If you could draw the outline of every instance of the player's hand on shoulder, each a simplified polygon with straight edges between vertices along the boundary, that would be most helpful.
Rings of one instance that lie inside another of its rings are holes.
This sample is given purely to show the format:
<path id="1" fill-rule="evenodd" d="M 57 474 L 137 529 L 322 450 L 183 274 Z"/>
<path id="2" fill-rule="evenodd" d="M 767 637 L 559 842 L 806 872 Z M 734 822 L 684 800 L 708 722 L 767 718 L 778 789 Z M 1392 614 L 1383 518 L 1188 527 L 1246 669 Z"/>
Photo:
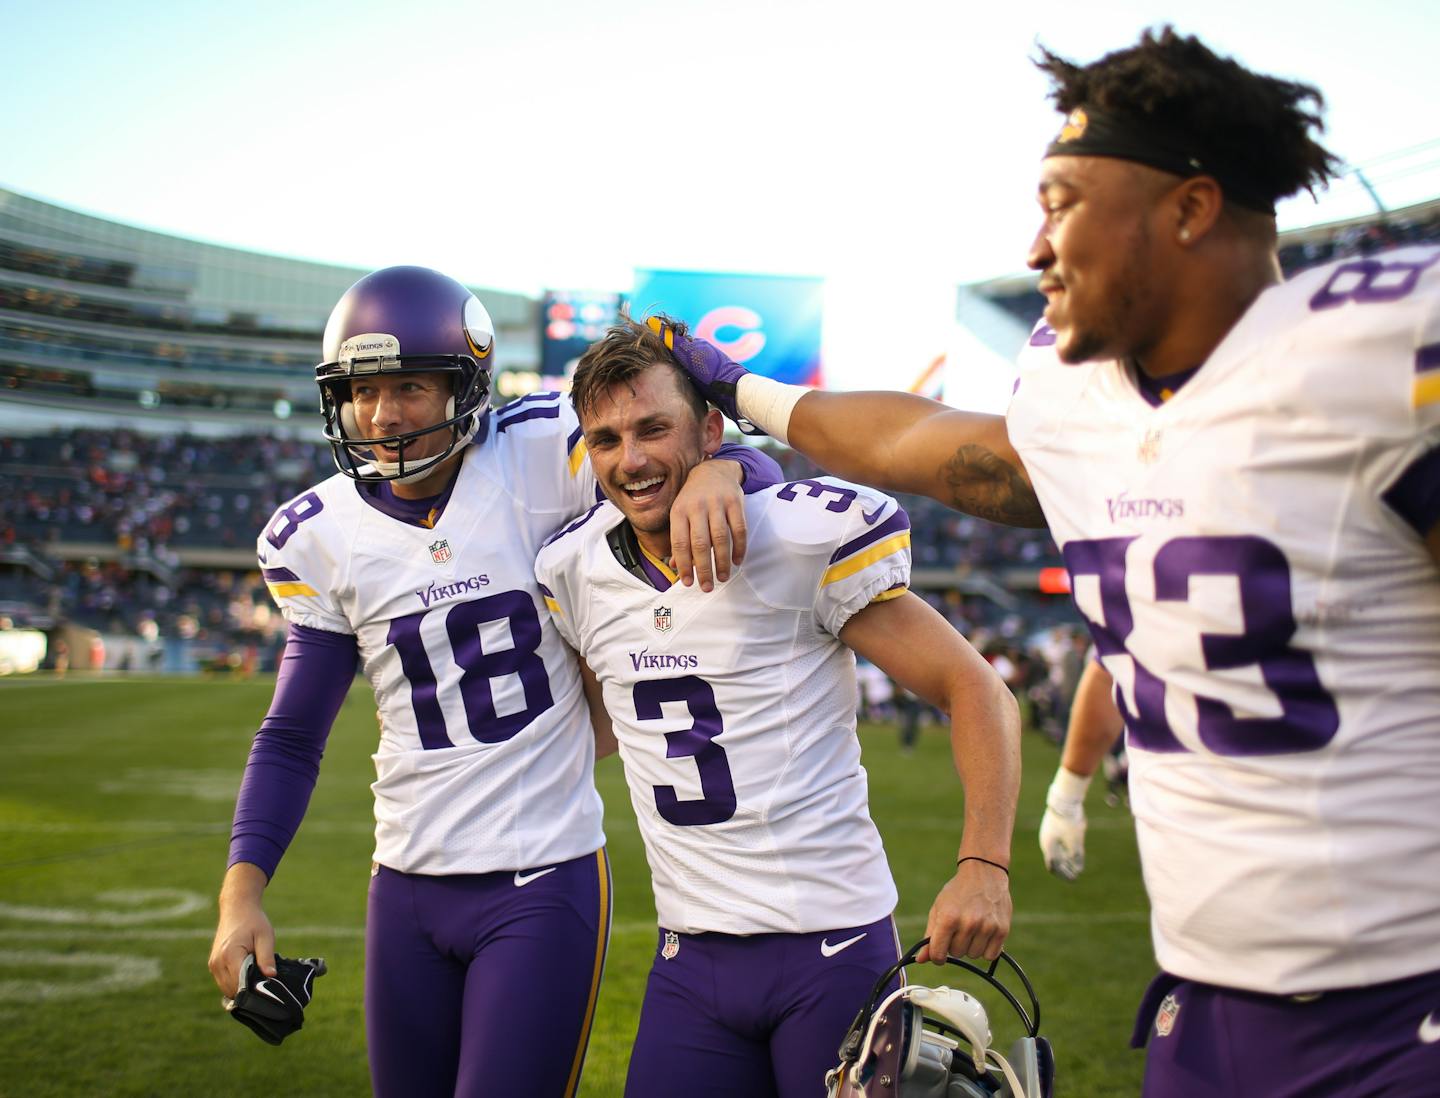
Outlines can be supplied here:
<path id="1" fill-rule="evenodd" d="M 241 969 L 247 955 L 254 954 L 262 972 L 269 977 L 276 974 L 274 951 L 275 937 L 273 927 L 260 902 L 265 880 L 263 872 L 253 865 L 238 863 L 227 872 L 219 901 L 219 919 L 208 962 L 209 969 L 218 987 L 226 997 L 234 998 L 238 988 Z"/>
<path id="2" fill-rule="evenodd" d="M 994 864 L 976 859 L 965 859 L 936 897 L 928 916 L 926 934 L 931 942 L 917 955 L 917 961 L 944 964 L 946 956 L 997 958 L 1009 933 L 1013 912 L 1008 873 Z"/>
<path id="3" fill-rule="evenodd" d="M 743 492 L 737 479 L 722 463 L 703 461 L 694 467 L 672 506 L 670 528 L 673 565 L 682 583 L 690 587 L 697 579 L 702 591 L 712 591 L 715 581 L 724 582 L 730 578 L 732 567 L 742 563 L 747 547 L 747 531 Z"/>
<path id="4" fill-rule="evenodd" d="M 1087 822 L 1083 800 L 1090 780 L 1073 774 L 1061 766 L 1047 793 L 1046 808 L 1039 829 L 1039 843 L 1046 868 L 1056 876 L 1069 881 L 1075 880 L 1083 870 L 1085 862 L 1084 843 Z"/>

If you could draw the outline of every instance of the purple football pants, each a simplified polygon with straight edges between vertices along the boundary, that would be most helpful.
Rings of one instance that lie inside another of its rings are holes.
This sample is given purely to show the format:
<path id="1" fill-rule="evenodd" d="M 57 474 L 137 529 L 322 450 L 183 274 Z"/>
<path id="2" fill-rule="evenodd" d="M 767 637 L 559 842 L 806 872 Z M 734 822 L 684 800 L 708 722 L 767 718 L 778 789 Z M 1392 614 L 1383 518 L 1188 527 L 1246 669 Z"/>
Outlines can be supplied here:
<path id="1" fill-rule="evenodd" d="M 881 973 L 901 956 L 893 920 L 888 917 L 869 925 L 817 933 L 737 935 L 714 933 L 669 935 L 661 928 L 624 1091 L 628 1098 L 824 1098 L 824 1075 L 839 1062 L 838 1047 Z"/>
<path id="2" fill-rule="evenodd" d="M 1190 982 L 1163 973 L 1150 985 L 1137 1018 L 1134 1045 L 1139 1048 L 1149 1036 L 1143 1093 L 1146 1098 L 1413 1098 L 1440 1094 L 1440 971 L 1393 982 L 1328 992 L 1315 997 L 1271 996 Z"/>
<path id="3" fill-rule="evenodd" d="M 491 1098 L 572 1098 L 578 1087 L 608 943 L 611 909 L 609 866 L 604 849 L 576 860 L 524 871 L 452 876 L 407 875 L 381 866 L 371 880 L 367 913 L 365 988 L 366 1029 L 372 1084 L 376 1098 L 432 1098 L 485 1095 Z"/>

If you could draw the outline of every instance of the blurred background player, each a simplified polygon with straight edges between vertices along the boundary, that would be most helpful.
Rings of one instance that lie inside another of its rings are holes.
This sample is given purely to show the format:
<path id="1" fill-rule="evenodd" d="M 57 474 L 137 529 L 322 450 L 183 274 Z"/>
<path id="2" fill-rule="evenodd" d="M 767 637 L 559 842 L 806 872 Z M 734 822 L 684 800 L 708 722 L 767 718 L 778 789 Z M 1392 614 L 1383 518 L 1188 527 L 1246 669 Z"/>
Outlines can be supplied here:
<path id="1" fill-rule="evenodd" d="M 608 940 L 610 878 L 593 775 L 594 737 L 574 658 L 553 631 L 533 579 L 533 558 L 546 533 L 596 500 L 596 487 L 573 414 L 557 394 L 538 394 L 493 411 L 488 407 L 493 328 L 483 306 L 462 284 L 427 268 L 393 266 L 359 280 L 329 317 L 317 379 L 338 474 L 280 508 L 258 542 L 259 561 L 290 630 L 272 705 L 255 739 L 240 790 L 210 967 L 221 990 L 233 996 L 239 965 L 250 952 L 272 973 L 274 936 L 261 896 L 306 809 L 329 730 L 359 666 L 375 693 L 381 725 L 375 784 L 376 843 L 366 922 L 366 1026 L 373 1087 L 378 1095 L 572 1095 L 578 1083 Z M 740 465 L 713 461 L 687 487 L 686 529 L 708 541 L 713 515 L 738 514 Z M 735 455 L 768 478 L 774 464 L 746 446 Z M 719 533 L 725 547 L 714 571 L 723 578 L 730 568 L 729 533 Z M 743 553 L 743 525 L 736 525 L 736 553 Z"/>
<path id="2" fill-rule="evenodd" d="M 1091 659 L 1081 673 L 1071 705 L 1060 765 L 1048 791 L 1038 836 L 1046 868 L 1063 879 L 1075 880 L 1084 868 L 1084 840 L 1086 827 L 1085 796 L 1097 769 L 1103 769 L 1123 734 L 1123 721 L 1113 697 L 1114 681 L 1101 663 Z M 1118 780 L 1120 763 L 1116 762 Z"/>
<path id="3" fill-rule="evenodd" d="M 599 482 L 609 501 L 555 536 L 535 566 L 559 629 L 603 688 L 652 872 L 660 930 L 625 1091 L 632 1098 L 675 1095 L 819 1097 L 845 1030 L 879 975 L 900 956 L 892 915 L 898 897 L 869 809 L 855 721 L 858 694 L 852 650 L 951 714 L 953 755 L 966 792 L 958 866 L 929 913 L 930 953 L 997 957 L 1012 918 L 1007 869 L 1019 775 L 1019 707 L 991 667 L 926 603 L 910 591 L 909 518 L 893 499 L 833 480 L 801 480 L 746 497 L 750 549 L 744 566 L 714 595 L 685 588 L 670 568 L 670 503 L 679 484 L 719 446 L 723 421 L 674 365 L 659 334 L 627 320 L 582 356 L 571 391 Z"/>
<path id="4" fill-rule="evenodd" d="M 817 394 L 751 376 L 700 341 L 676 342 L 676 355 L 713 399 L 840 475 L 930 496 L 996 522 L 1050 526 L 1127 723 L 1130 789 L 1161 972 L 1140 1008 L 1136 1041 L 1150 1037 L 1145 1092 L 1158 1096 L 1431 1093 L 1440 1058 L 1440 478 L 1440 248 L 1412 247 L 1314 268 L 1282 284 L 1276 254 L 1275 201 L 1331 179 L 1338 163 L 1316 140 L 1322 96 L 1314 87 L 1258 74 L 1167 28 L 1083 67 L 1041 50 L 1065 123 L 1043 159 L 1038 195 L 1044 219 L 1028 256 L 1049 304 L 1022 357 L 1019 384 L 1006 418 L 964 413 L 902 394 Z"/>

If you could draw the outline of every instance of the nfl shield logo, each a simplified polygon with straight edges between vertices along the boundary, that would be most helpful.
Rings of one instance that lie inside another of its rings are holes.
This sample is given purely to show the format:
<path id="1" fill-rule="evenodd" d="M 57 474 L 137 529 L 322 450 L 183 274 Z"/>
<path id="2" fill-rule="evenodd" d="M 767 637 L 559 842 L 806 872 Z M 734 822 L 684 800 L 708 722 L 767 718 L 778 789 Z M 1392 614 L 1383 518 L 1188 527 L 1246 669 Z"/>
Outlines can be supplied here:
<path id="1" fill-rule="evenodd" d="M 1181 1005 L 1173 993 L 1163 999 L 1157 1011 L 1155 1022 L 1155 1029 L 1157 1037 L 1167 1037 L 1172 1031 Z"/>
<path id="2" fill-rule="evenodd" d="M 442 564 L 446 563 L 451 559 L 452 553 L 447 540 L 443 539 L 429 545 L 429 549 L 433 561 L 438 564 Z"/>
<path id="3" fill-rule="evenodd" d="M 671 608 L 665 607 L 656 607 L 654 610 L 654 626 L 656 630 L 662 633 L 670 631 L 673 623 L 672 612 Z"/>
<path id="4" fill-rule="evenodd" d="M 666 931 L 664 945 L 661 951 L 662 958 L 668 961 L 678 955 L 680 946 L 678 934 L 670 931 Z"/>

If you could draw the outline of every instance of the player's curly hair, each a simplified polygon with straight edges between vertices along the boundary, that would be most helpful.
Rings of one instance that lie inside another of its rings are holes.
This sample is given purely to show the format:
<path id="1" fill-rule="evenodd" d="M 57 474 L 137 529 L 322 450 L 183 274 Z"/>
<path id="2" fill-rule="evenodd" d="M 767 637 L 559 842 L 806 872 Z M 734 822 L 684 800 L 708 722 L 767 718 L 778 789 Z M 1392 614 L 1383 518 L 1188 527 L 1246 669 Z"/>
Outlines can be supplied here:
<path id="1" fill-rule="evenodd" d="M 1167 24 L 1158 30 L 1146 29 L 1137 45 L 1109 53 L 1089 65 L 1077 65 L 1041 46 L 1035 64 L 1052 79 L 1051 98 L 1062 113 L 1090 103 L 1117 116 L 1175 133 L 1189 134 L 1208 147 L 1224 150 L 1225 156 L 1256 190 L 1275 200 L 1321 186 L 1339 174 L 1343 163 L 1311 136 L 1323 132 L 1323 93 L 1311 85 L 1252 72 L 1231 58 L 1220 57 L 1194 36 L 1182 36 Z"/>
<path id="2" fill-rule="evenodd" d="M 708 408 L 706 401 L 689 377 L 675 362 L 663 339 L 644 322 L 639 322 L 623 314 L 600 340 L 590 346 L 580 357 L 572 382 L 571 399 L 576 410 L 582 417 L 593 411 L 599 398 L 614 385 L 631 382 L 634 378 L 657 364 L 667 366 L 677 374 L 680 390 L 699 419 L 703 418 Z M 653 314 L 673 329 L 678 337 L 687 338 L 689 334 L 685 323 L 662 314 Z"/>

